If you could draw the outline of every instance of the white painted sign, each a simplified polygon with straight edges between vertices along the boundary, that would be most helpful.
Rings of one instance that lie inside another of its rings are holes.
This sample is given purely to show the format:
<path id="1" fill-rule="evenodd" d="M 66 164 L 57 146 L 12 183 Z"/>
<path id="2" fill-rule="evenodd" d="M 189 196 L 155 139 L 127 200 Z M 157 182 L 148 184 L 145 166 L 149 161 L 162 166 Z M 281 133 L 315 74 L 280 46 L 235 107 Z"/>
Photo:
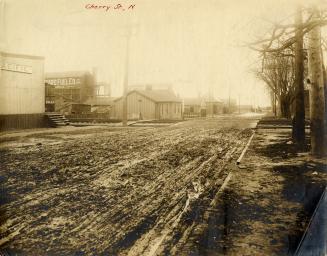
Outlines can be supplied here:
<path id="1" fill-rule="evenodd" d="M 25 73 L 32 74 L 32 67 L 30 66 L 23 65 L 12 63 L 5 63 L 1 66 L 1 70 L 10 71 L 14 72 Z"/>
<path id="2" fill-rule="evenodd" d="M 81 84 L 81 79 L 79 78 L 67 77 L 69 78 L 62 78 L 46 79 L 46 83 L 57 86 L 62 86 L 77 85 Z"/>

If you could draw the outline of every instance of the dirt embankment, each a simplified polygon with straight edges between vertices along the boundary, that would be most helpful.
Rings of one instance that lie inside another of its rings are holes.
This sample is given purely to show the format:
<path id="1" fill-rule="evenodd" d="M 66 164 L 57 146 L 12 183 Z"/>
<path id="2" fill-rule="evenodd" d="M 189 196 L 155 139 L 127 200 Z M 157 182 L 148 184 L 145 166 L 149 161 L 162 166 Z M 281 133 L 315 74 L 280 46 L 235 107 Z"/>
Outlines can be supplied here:
<path id="1" fill-rule="evenodd" d="M 239 169 L 234 172 L 234 177 L 231 181 L 221 201 L 221 205 L 224 209 L 221 216 L 225 220 L 219 228 L 211 227 L 216 232 L 220 230 L 223 235 L 219 243 L 212 243 L 215 250 L 219 250 L 226 255 L 293 255 L 298 245 L 319 198 L 327 183 L 327 159 L 313 159 L 308 152 L 299 153 L 295 145 L 291 143 L 291 129 L 258 129 L 247 153 Z M 209 245 L 213 239 L 209 231 L 204 241 Z"/>

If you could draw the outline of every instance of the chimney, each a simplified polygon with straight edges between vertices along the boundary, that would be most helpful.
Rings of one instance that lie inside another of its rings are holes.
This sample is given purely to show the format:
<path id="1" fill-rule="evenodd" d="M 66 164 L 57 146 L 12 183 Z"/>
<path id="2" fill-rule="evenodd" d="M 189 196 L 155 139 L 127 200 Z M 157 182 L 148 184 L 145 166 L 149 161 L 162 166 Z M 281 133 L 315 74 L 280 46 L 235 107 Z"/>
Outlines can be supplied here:
<path id="1" fill-rule="evenodd" d="M 150 91 L 151 89 L 152 91 L 152 85 L 146 85 L 145 89 Z"/>

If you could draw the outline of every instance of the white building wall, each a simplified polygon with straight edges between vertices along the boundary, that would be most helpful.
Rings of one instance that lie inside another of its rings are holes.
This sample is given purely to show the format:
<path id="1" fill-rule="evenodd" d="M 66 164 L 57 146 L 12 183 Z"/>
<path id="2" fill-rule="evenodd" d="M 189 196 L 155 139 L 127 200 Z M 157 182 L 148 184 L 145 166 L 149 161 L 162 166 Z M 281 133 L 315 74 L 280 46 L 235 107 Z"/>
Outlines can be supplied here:
<path id="1" fill-rule="evenodd" d="M 19 114 L 30 114 L 45 113 L 45 96 L 44 73 L 44 58 L 40 57 L 20 55 L 16 54 L 0 53 L 1 66 L 0 81 L 0 115 Z"/>

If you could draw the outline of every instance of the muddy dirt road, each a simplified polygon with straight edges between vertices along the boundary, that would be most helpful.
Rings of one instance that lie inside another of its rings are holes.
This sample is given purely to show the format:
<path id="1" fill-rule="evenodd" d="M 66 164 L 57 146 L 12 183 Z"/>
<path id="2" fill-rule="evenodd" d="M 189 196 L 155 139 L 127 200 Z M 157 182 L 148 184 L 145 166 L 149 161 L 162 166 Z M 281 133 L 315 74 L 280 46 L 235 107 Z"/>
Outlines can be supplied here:
<path id="1" fill-rule="evenodd" d="M 257 119 L 234 117 L 183 122 L 165 127 L 148 127 L 118 128 L 102 127 L 64 131 L 59 129 L 38 133 L 27 133 L 24 137 L 12 136 L 3 136 L 1 149 L 1 177 L 2 191 L 1 206 L 1 239 L 2 249 L 22 255 L 189 255 L 192 247 L 196 246 L 206 227 L 219 190 L 228 176 L 243 148 L 252 134 L 252 129 L 256 123 Z"/>

